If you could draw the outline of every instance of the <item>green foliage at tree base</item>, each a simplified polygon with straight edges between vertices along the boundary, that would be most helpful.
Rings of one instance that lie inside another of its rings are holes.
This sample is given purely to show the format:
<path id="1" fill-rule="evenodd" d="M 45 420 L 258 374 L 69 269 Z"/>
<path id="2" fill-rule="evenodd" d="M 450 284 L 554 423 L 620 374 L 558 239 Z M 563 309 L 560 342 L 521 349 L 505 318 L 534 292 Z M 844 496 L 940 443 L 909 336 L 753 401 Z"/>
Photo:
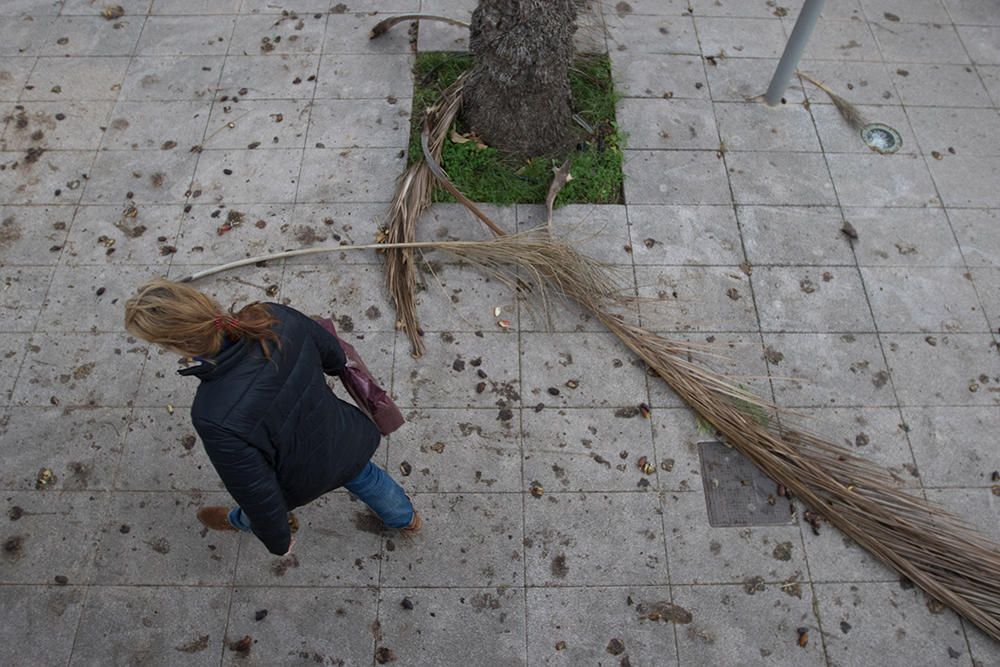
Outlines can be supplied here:
<path id="1" fill-rule="evenodd" d="M 575 143 L 569 154 L 538 157 L 526 162 L 516 162 L 493 147 L 484 147 L 474 139 L 463 143 L 446 140 L 442 152 L 442 165 L 460 191 L 474 201 L 508 205 L 516 203 L 543 203 L 555 169 L 569 157 L 573 178 L 561 192 L 556 201 L 557 206 L 574 203 L 611 204 L 622 203 L 622 153 L 624 138 L 615 121 L 615 95 L 612 84 L 610 62 L 607 56 L 580 56 L 570 74 L 574 111 L 591 129 L 586 129 L 574 121 L 568 131 Z M 414 161 L 421 155 L 420 134 L 423 110 L 437 102 L 442 91 L 473 64 L 471 55 L 445 52 L 426 52 L 418 55 L 414 71 L 415 82 L 409 151 L 409 161 Z M 449 194 L 436 188 L 433 201 L 442 202 L 455 201 Z M 468 137 L 468 130 L 459 119 L 454 131 Z"/>

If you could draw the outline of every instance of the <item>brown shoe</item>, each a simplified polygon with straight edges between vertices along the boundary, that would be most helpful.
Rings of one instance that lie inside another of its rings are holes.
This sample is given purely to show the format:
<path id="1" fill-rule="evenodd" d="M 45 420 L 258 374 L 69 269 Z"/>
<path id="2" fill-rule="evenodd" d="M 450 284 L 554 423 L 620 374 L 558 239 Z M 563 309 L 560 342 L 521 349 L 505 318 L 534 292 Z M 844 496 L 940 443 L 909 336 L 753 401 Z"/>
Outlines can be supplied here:
<path id="1" fill-rule="evenodd" d="M 238 529 L 231 524 L 228 518 L 229 508 L 218 506 L 210 506 L 199 509 L 197 513 L 198 520 L 206 527 L 212 530 L 221 531 L 238 531 Z"/>
<path id="2" fill-rule="evenodd" d="M 414 509 L 414 515 L 409 525 L 399 530 L 405 536 L 412 536 L 419 532 L 422 526 L 422 519 L 420 514 Z"/>

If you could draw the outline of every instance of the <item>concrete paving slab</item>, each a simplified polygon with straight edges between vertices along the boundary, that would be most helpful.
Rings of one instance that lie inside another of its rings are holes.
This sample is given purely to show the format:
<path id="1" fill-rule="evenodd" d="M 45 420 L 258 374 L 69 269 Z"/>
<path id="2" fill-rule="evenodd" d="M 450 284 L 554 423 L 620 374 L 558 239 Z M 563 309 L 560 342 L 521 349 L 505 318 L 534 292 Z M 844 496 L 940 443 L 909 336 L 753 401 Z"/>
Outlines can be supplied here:
<path id="1" fill-rule="evenodd" d="M 284 202 L 293 202 L 298 185 L 303 153 L 297 149 L 274 149 L 266 151 L 244 150 L 211 150 L 202 152 L 190 189 L 202 191 L 204 197 L 209 201 L 237 204 Z"/>
<path id="2" fill-rule="evenodd" d="M 801 599 L 782 591 L 775 585 L 750 595 L 740 585 L 672 587 L 675 603 L 689 610 L 693 618 L 692 623 L 677 632 L 680 664 L 705 665 L 720 664 L 735 660 L 748 665 L 763 665 L 777 663 L 804 665 L 823 665 L 825 660 L 817 619 L 810 607 L 812 596 L 808 589 L 803 590 Z M 805 648 L 799 645 L 799 627 L 808 630 L 809 639 Z"/>
<path id="3" fill-rule="evenodd" d="M 933 160 L 928 164 L 945 205 L 958 208 L 967 207 L 1000 207 L 1000 196 L 991 185 L 993 181 L 991 176 L 1000 166 L 1000 157 L 986 157 L 963 156 L 940 161 Z"/>
<path id="4" fill-rule="evenodd" d="M 991 330 L 1000 330 L 1000 310 L 998 310 L 998 298 L 1000 298 L 1000 269 L 994 268 L 981 268 L 971 270 L 972 280 L 980 297 Z"/>
<path id="5" fill-rule="evenodd" d="M 961 248 L 965 260 L 970 267 L 979 266 L 1000 266 L 1000 241 L 990 231 L 999 219 L 997 210 L 951 209 L 949 213 L 949 218 Z"/>
<path id="6" fill-rule="evenodd" d="M 700 57 L 685 55 L 640 54 L 636 53 L 612 51 L 612 75 L 616 90 L 626 97 L 636 97 L 676 99 L 709 99 L 709 91 L 704 68 Z"/>
<path id="7" fill-rule="evenodd" d="M 778 204 L 807 205 L 835 205 L 837 201 L 826 165 L 820 156 L 811 153 L 776 152 L 727 152 L 725 157 L 734 199 L 741 205 L 774 205 Z"/>
<path id="8" fill-rule="evenodd" d="M 994 408 L 984 407 L 965 407 L 943 408 L 907 408 L 902 411 L 909 429 L 909 437 L 924 485 L 934 487 L 958 486 L 969 487 L 990 485 L 992 472 L 997 468 L 996 456 L 989 443 L 989 434 L 995 430 L 999 418 Z"/>
<path id="9" fill-rule="evenodd" d="M 94 587 L 89 593 L 78 631 L 71 664 L 85 665 L 105 661 L 120 664 L 143 662 L 151 664 L 198 665 L 217 658 L 223 644 L 230 592 L 224 588 L 166 587 Z"/>
<path id="10" fill-rule="evenodd" d="M 900 99 L 904 105 L 951 107 L 988 107 L 992 105 L 988 95 L 973 67 L 969 65 L 922 64 L 905 62 L 887 63 L 886 67 L 889 72 Z"/>
<path id="11" fill-rule="evenodd" d="M 83 190 L 83 202 L 87 204 L 161 204 L 184 203 L 190 188 L 199 156 L 186 150 L 153 150 L 149 151 L 107 151 L 99 153 L 92 167 L 93 174 Z"/>
<path id="12" fill-rule="evenodd" d="M 833 154 L 826 156 L 840 202 L 843 206 L 889 206 L 912 207 L 939 206 L 941 202 L 925 162 L 920 156 L 899 154 L 890 156 L 870 154 Z"/>
<path id="13" fill-rule="evenodd" d="M 230 39 L 237 18 L 230 16 L 207 17 L 202 16 L 152 16 L 146 19 L 141 36 L 135 49 L 135 55 L 144 56 L 157 56 L 178 55 L 182 56 L 203 55 L 225 55 L 230 48 Z"/>
<path id="14" fill-rule="evenodd" d="M 666 493 L 664 499 L 664 516 L 671 581 L 674 585 L 716 583 L 742 583 L 758 578 L 763 582 L 780 582 L 792 579 L 801 579 L 807 569 L 798 526 L 710 527 L 703 492 L 695 491 L 688 493 Z M 787 500 L 778 497 L 775 501 L 787 505 Z M 703 484 L 712 485 L 714 479 L 705 479 Z"/>
<path id="15" fill-rule="evenodd" d="M 877 61 L 881 60 L 879 48 L 873 36 L 872 29 L 864 22 L 859 20 L 856 14 L 845 20 L 826 17 L 818 22 L 803 54 L 805 59 L 848 61 Z M 794 26 L 794 17 L 788 16 L 782 19 L 786 33 L 790 34 Z"/>
<path id="16" fill-rule="evenodd" d="M 701 55 L 693 18 L 689 16 L 674 16 L 652 17 L 631 13 L 620 16 L 613 12 L 606 14 L 605 19 L 610 50 L 621 52 L 667 54 L 682 54 Z"/>
<path id="17" fill-rule="evenodd" d="M 12 408 L 5 414 L 0 432 L 7 442 L 20 445 L 10 447 L 6 455 L 5 469 L 0 479 L 2 489 L 28 491 L 35 488 L 39 473 L 44 468 L 50 468 L 56 479 L 45 488 L 64 491 L 111 490 L 123 449 L 123 444 L 129 417 L 127 410 L 103 408 L 75 410 L 50 408 Z"/>
<path id="18" fill-rule="evenodd" d="M 248 535 L 242 536 L 235 582 L 248 587 L 280 587 L 301 591 L 303 587 L 351 587 L 374 586 L 378 584 L 383 539 L 399 541 L 396 531 L 384 529 L 380 521 L 364 504 L 345 492 L 329 494 L 305 507 L 294 510 L 301 529 L 296 535 L 296 546 L 291 556 L 281 557 L 272 555 L 255 539 Z M 227 533 L 226 538 L 236 539 Z"/>
<path id="19" fill-rule="evenodd" d="M 224 60 L 223 56 L 202 56 L 134 56 L 129 63 L 128 72 L 121 86 L 121 99 L 132 101 L 186 100 L 210 100 L 214 97 L 223 68 Z"/>
<path id="20" fill-rule="evenodd" d="M 636 272 L 641 320 L 644 327 L 657 331 L 756 331 L 757 317 L 754 307 L 752 290 L 748 276 L 737 267 L 637 267 Z"/>
<path id="21" fill-rule="evenodd" d="M 616 117 L 621 124 L 637 128 L 627 137 L 627 146 L 632 149 L 716 149 L 719 145 L 719 136 L 711 103 L 703 100 L 686 99 L 626 98 L 619 102 Z"/>
<path id="22" fill-rule="evenodd" d="M 935 333 L 960 332 L 987 332 L 989 328 L 974 287 L 970 281 L 961 275 L 966 272 L 959 268 L 905 268 L 871 267 L 862 269 L 862 274 L 878 327 L 881 332 L 901 331 Z"/>
<path id="23" fill-rule="evenodd" d="M 331 150 L 306 148 L 301 164 L 301 178 L 296 198 L 297 203 L 366 203 L 379 202 L 388 203 L 392 199 L 397 175 L 405 168 L 405 150 L 384 148 Z"/>
<path id="24" fill-rule="evenodd" d="M 234 589 L 226 633 L 226 643 L 234 644 L 247 636 L 251 637 L 251 647 L 245 654 L 227 647 L 223 652 L 222 665 L 271 664 L 369 664 L 373 654 L 373 629 L 376 623 L 376 591 L 367 588 L 319 589 L 288 589 L 261 587 L 247 587 Z M 258 621 L 257 616 L 264 610 L 267 614 Z"/>
<path id="25" fill-rule="evenodd" d="M 775 395 L 779 403 L 787 407 L 832 407 L 865 406 L 882 407 L 896 405 L 889 372 L 885 365 L 878 338 L 873 334 L 857 333 L 768 333 L 763 336 L 765 344 L 775 351 L 767 355 L 774 359 L 782 358 L 774 364 L 772 375 L 783 379 L 774 382 Z"/>
<path id="26" fill-rule="evenodd" d="M 393 549 L 386 540 L 382 557 L 381 584 L 384 588 L 458 586 L 521 586 L 524 579 L 524 551 L 521 494 L 499 493 L 430 494 L 412 494 L 413 503 L 423 517 L 424 527 L 420 534 L 408 539 L 393 539 Z M 427 529 L 432 525 L 436 526 L 433 531 Z"/>
<path id="27" fill-rule="evenodd" d="M 751 277 L 762 330 L 785 332 L 873 332 L 874 326 L 861 276 L 854 268 L 838 267 L 756 267 Z"/>
<path id="28" fill-rule="evenodd" d="M 522 416 L 524 456 L 524 489 L 540 486 L 543 491 L 559 492 L 624 491 L 654 488 L 658 461 L 654 450 L 650 422 L 630 410 L 614 409 L 569 408 L 557 409 L 524 409 Z M 653 466 L 654 474 L 645 473 L 637 463 L 644 458 Z"/>
<path id="29" fill-rule="evenodd" d="M 523 589 L 497 587 L 490 588 L 383 588 L 380 596 L 378 628 L 375 657 L 376 662 L 408 664 L 433 664 L 456 667 L 471 663 L 505 666 L 525 665 L 525 601 Z M 402 607 L 403 599 L 408 600 L 413 608 Z"/>
<path id="30" fill-rule="evenodd" d="M 842 265 L 854 263 L 850 243 L 840 230 L 843 225 L 842 212 L 835 207 L 763 206 L 737 206 L 736 211 L 741 227 L 748 261 L 752 264 L 803 265 Z"/>
<path id="31" fill-rule="evenodd" d="M 274 100 L 248 100 L 237 97 L 228 99 L 222 104 L 213 104 L 203 144 L 204 148 L 263 150 L 301 148 L 305 146 L 311 102 L 303 99 L 295 100 L 280 99 Z"/>
<path id="32" fill-rule="evenodd" d="M 607 660 L 611 665 L 615 659 L 637 665 L 643 664 L 678 665 L 672 624 L 682 629 L 690 622 L 684 610 L 671 605 L 669 588 L 658 586 L 626 586 L 609 588 L 591 587 L 527 588 L 528 612 L 528 664 L 573 665 L 594 660 Z"/>
<path id="33" fill-rule="evenodd" d="M 65 579 L 71 586 L 90 583 L 94 569 L 93 561 L 99 523 L 106 515 L 109 494 L 100 492 L 78 493 L 60 493 L 47 490 L 6 493 L 4 500 L 8 520 L 2 524 L 2 537 L 4 544 L 0 581 L 5 584 L 57 584 Z"/>
<path id="34" fill-rule="evenodd" d="M 224 491 L 224 486 L 215 471 L 194 428 L 185 414 L 171 414 L 163 408 L 135 408 L 123 434 L 124 440 L 123 450 L 115 481 L 115 489 L 125 491 Z"/>
<path id="35" fill-rule="evenodd" d="M 949 334 L 928 336 L 923 334 L 886 334 L 882 340 L 901 406 L 931 406 L 1000 405 L 1000 395 L 998 391 L 994 344 L 988 334 Z M 929 374 L 925 371 L 933 367 L 934 372 Z"/>
<path id="36" fill-rule="evenodd" d="M 12 401 L 21 406 L 60 406 L 121 407 L 134 398 L 146 352 L 146 345 L 138 345 L 129 337 L 119 333 L 61 333 L 57 334 L 36 334 L 32 336 Z"/>
<path id="37" fill-rule="evenodd" d="M 531 586 L 556 586 L 663 585 L 667 580 L 667 558 L 664 547 L 664 531 L 660 520 L 662 512 L 657 494 L 638 492 L 621 493 L 547 493 L 539 498 L 528 496 L 525 500 L 525 561 L 527 582 Z M 608 523 L 605 516 L 616 516 L 616 521 Z M 613 558 L 605 557 L 610 552 L 615 553 Z"/>
<path id="38" fill-rule="evenodd" d="M 969 252 L 963 253 L 955 239 L 954 217 L 965 212 L 932 208 L 916 209 L 910 208 L 844 208 L 844 215 L 858 233 L 860 241 L 853 244 L 859 266 L 910 267 L 930 266 L 945 267 L 963 267 L 969 260 Z"/>
<path id="39" fill-rule="evenodd" d="M 772 109 L 761 102 L 746 103 L 715 103 L 714 108 L 720 129 L 719 133 L 727 151 L 785 150 L 792 151 L 816 151 L 819 146 L 815 127 L 807 109 L 797 104 L 780 105 Z"/>
<path id="40" fill-rule="evenodd" d="M 425 408 L 406 412 L 407 427 L 394 434 L 388 444 L 388 469 L 406 488 L 418 493 L 491 492 L 517 492 L 522 490 L 522 461 L 520 429 L 515 421 L 497 421 L 495 409 L 467 409 L 461 410 Z"/>
<path id="41" fill-rule="evenodd" d="M 182 213 L 175 244 L 178 251 L 170 256 L 172 263 L 179 265 L 224 262 L 281 251 L 304 239 L 320 243 L 328 240 L 326 228 L 321 226 L 318 234 L 291 224 L 293 208 L 292 203 L 260 204 L 209 205 L 205 204 L 186 205 L 187 213 Z"/>
<path id="42" fill-rule="evenodd" d="M 524 405 L 535 405 L 540 402 L 548 406 L 577 407 L 612 407 L 635 406 L 645 401 L 646 393 L 644 378 L 637 370 L 642 368 L 641 362 L 610 333 L 565 333 L 555 337 L 548 334 L 524 333 L 521 337 L 521 367 Z"/>
<path id="43" fill-rule="evenodd" d="M 770 79 L 778 63 L 778 58 L 754 58 L 728 57 L 723 59 L 716 59 L 716 65 L 705 67 L 711 91 L 711 97 L 716 102 L 738 102 L 743 103 L 752 101 L 765 93 Z M 788 105 L 802 102 L 805 98 L 799 81 L 792 81 L 782 97 Z"/>
<path id="44" fill-rule="evenodd" d="M 714 151 L 700 151 L 626 150 L 623 169 L 625 197 L 630 204 L 671 204 L 675 205 L 724 204 L 730 199 L 723 162 Z"/>
<path id="45" fill-rule="evenodd" d="M 301 53 L 308 54 L 320 53 L 324 43 L 327 14 L 322 11 L 311 13 L 303 12 L 275 17 L 271 15 L 242 15 L 237 20 L 229 50 L 230 54 L 277 56 L 281 54 Z"/>
<path id="46" fill-rule="evenodd" d="M 69 205 L 78 203 L 84 190 L 81 186 L 90 171 L 95 155 L 93 151 L 45 151 L 35 162 L 24 161 L 26 153 L 0 152 L 0 163 L 8 167 L 0 172 L 0 201 L 4 204 L 29 205 Z"/>
<path id="47" fill-rule="evenodd" d="M 22 557 L 0 570 L 14 630 L 38 638 L 31 654 L 46 662 L 184 664 L 364 663 L 463 664 L 852 664 L 867 661 L 996 663 L 996 643 L 945 614 L 928 614 L 922 600 L 885 603 L 878 593 L 899 589 L 899 577 L 828 525 L 722 529 L 708 526 L 698 444 L 717 436 L 579 307 L 556 303 L 551 328 L 530 302 L 441 254 L 427 253 L 418 296 L 428 356 L 414 361 L 382 291 L 378 253 L 346 250 L 241 269 L 198 285 L 226 305 L 264 299 L 329 314 L 401 403 L 411 423 L 386 440 L 374 458 L 400 480 L 427 521 L 410 541 L 382 528 L 359 501 L 340 491 L 298 511 L 303 527 L 294 558 L 272 558 L 251 536 L 202 534 L 193 512 L 201 504 L 230 502 L 191 428 L 187 411 L 198 383 L 176 376 L 179 361 L 121 333 L 121 302 L 145 275 L 183 276 L 216 263 L 282 249 L 373 242 L 405 160 L 413 48 L 467 48 L 467 31 L 431 24 L 368 41 L 371 24 L 395 11 L 467 15 L 475 1 L 120 0 L 126 16 L 106 22 L 90 0 L 10 2 L 0 7 L 0 278 L 0 384 L 2 440 L 15 444 L 0 480 L 8 499 L 5 541 L 22 534 Z M 822 91 L 796 79 L 777 110 L 759 103 L 802 1 L 594 2 L 582 19 L 577 48 L 611 52 L 621 130 L 630 137 L 624 205 L 569 207 L 555 211 L 557 233 L 622 272 L 627 291 L 671 279 L 691 294 L 688 313 L 655 323 L 674 339 L 708 347 L 704 362 L 751 390 L 817 417 L 812 429 L 889 469 L 903 487 L 972 520 L 1000 540 L 988 447 L 996 402 L 997 275 L 994 108 L 1000 100 L 1000 70 L 991 41 L 998 23 L 981 0 L 874 0 L 828 3 L 801 68 L 904 136 L 901 155 L 878 157 L 861 144 Z M 486 239 L 490 233 L 459 205 L 436 204 L 420 219 L 418 239 Z M 543 221 L 541 206 L 485 207 L 508 232 Z M 830 606 L 830 590 L 870 592 L 861 605 Z M 58 477 L 51 489 L 33 489 L 43 465 Z M 840 295 L 821 308 L 812 303 L 833 289 Z M 736 274 L 735 301 L 721 287 Z M 841 230 L 846 219 L 859 234 L 852 241 Z"/>
<path id="48" fill-rule="evenodd" d="M 78 207 L 62 256 L 63 268 L 82 265 L 103 266 L 142 265 L 164 271 L 172 256 L 168 249 L 176 242 L 178 220 L 182 213 L 181 205 L 141 205 L 126 200 L 121 204 Z M 127 286 L 115 286 L 119 290 L 125 291 Z"/>
<path id="49" fill-rule="evenodd" d="M 897 583 L 871 583 L 867 584 L 818 584 L 814 586 L 823 623 L 823 638 L 832 664 L 847 664 L 876 655 L 884 656 L 888 664 L 904 665 L 916 660 L 930 660 L 965 665 L 971 664 L 959 619 L 950 611 L 930 604 L 925 594 L 911 586 L 906 591 Z"/>
<path id="50" fill-rule="evenodd" d="M 0 331 L 29 333 L 33 331 L 43 304 L 44 296 L 53 274 L 51 267 L 0 267 L 0 282 L 5 292 L 3 305 L 0 309 Z"/>
<path id="51" fill-rule="evenodd" d="M 395 54 L 335 55 L 323 56 L 320 63 L 319 81 L 316 87 L 316 99 L 334 98 L 339 99 L 383 99 L 391 95 L 402 100 L 410 98 L 412 93 L 411 69 L 412 59 L 411 55 Z"/>
<path id="52" fill-rule="evenodd" d="M 42 587 L 34 586 L 6 586 L 4 592 L 5 603 L 0 614 L 0 638 L 4 646 L 2 658 L 6 665 L 26 667 L 37 661 L 53 664 L 67 664 L 73 648 L 74 638 L 81 613 L 85 589 L 77 586 L 53 586 Z M 30 644 L 32 648 L 30 655 L 22 650 L 23 644 Z"/>
<path id="53" fill-rule="evenodd" d="M 520 373 L 517 362 L 518 348 L 518 336 L 515 332 L 495 333 L 453 333 L 448 331 L 426 335 L 427 352 L 419 361 L 412 358 L 408 341 L 401 341 L 396 347 L 394 370 L 394 398 L 401 407 L 481 407 L 499 406 L 498 420 L 508 421 L 514 417 L 508 413 L 520 403 Z M 476 393 L 476 387 L 482 380 L 480 370 L 487 374 L 489 382 L 486 392 Z M 471 362 L 478 359 L 483 360 L 479 366 L 473 366 Z"/>
<path id="54" fill-rule="evenodd" d="M 100 331 L 125 333 L 122 304 L 134 293 L 134 287 L 166 273 L 160 266 L 122 266 L 106 265 L 101 266 L 66 266 L 57 268 L 54 273 L 41 312 L 37 327 L 47 333 Z"/>
<path id="55" fill-rule="evenodd" d="M 636 266 L 645 265 L 737 265 L 744 260 L 736 217 L 731 206 L 691 206 L 633 205 L 628 207 L 628 212 L 633 260 Z"/>
<path id="56" fill-rule="evenodd" d="M 147 584 L 199 586 L 220 586 L 230 584 L 235 573 L 239 532 L 211 532 L 198 521 L 195 514 L 199 507 L 207 505 L 228 505 L 229 494 L 203 492 L 185 493 L 115 492 L 106 508 L 95 563 L 94 582 L 103 585 Z"/>
<path id="57" fill-rule="evenodd" d="M 781 22 L 768 19 L 713 17 L 695 17 L 702 52 L 707 55 L 743 57 L 748 58 L 777 58 L 781 55 L 786 36 Z"/>
<path id="58" fill-rule="evenodd" d="M 8 116 L 12 119 L 3 135 L 2 144 L 5 150 L 27 150 L 31 148 L 84 150 L 98 148 L 103 134 L 102 127 L 107 126 L 109 116 L 114 105 L 112 101 L 92 101 L 88 103 L 70 101 L 66 102 L 34 102 L 16 106 Z"/>
<path id="59" fill-rule="evenodd" d="M 160 150 L 185 153 L 193 146 L 201 143 L 201 137 L 209 124 L 210 100 L 180 101 L 120 101 L 115 106 L 107 126 L 101 146 L 105 149 Z M 218 122 L 212 124 L 211 132 L 217 128 Z"/>
<path id="60" fill-rule="evenodd" d="M 310 130 L 306 145 L 315 146 L 320 143 L 329 148 L 390 148 L 405 149 L 408 143 L 410 130 L 410 112 L 408 103 L 401 103 L 390 97 L 385 100 L 319 100 L 313 103 L 310 114 Z"/>

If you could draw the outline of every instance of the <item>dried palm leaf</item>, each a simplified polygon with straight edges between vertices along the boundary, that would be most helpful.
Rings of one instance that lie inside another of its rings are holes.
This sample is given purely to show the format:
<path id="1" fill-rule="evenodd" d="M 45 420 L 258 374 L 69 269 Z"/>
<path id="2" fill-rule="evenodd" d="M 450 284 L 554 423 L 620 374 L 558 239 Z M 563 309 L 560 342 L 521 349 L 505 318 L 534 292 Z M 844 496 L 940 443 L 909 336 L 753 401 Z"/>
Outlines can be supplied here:
<path id="1" fill-rule="evenodd" d="M 489 247 L 484 247 L 477 264 L 487 269 L 512 260 L 519 270 L 549 282 L 552 287 L 593 314 L 727 441 L 767 474 L 865 549 L 921 587 L 925 592 L 967 618 L 995 639 L 1000 640 L 1000 546 L 989 541 L 957 517 L 905 492 L 890 473 L 821 437 L 787 427 L 787 415 L 692 358 L 691 348 L 663 338 L 610 312 L 619 301 L 618 291 L 594 288 L 611 280 L 595 262 L 561 243 L 558 252 L 489 256 Z M 771 418 L 761 418 L 761 408 L 771 410 Z"/>
<path id="2" fill-rule="evenodd" d="M 863 115 L 858 108 L 824 84 L 813 77 L 800 71 L 795 72 L 802 78 L 809 82 L 827 94 L 838 111 L 847 124 L 854 129 L 859 132 L 870 123 Z"/>

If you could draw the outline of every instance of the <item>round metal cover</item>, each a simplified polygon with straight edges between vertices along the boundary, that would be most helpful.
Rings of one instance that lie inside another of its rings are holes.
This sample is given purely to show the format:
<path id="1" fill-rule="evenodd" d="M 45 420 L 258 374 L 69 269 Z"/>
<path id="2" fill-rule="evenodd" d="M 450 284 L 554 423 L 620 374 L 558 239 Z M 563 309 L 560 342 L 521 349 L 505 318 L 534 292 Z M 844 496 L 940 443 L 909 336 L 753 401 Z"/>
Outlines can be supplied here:
<path id="1" fill-rule="evenodd" d="M 883 154 L 889 154 L 897 152 L 902 145 L 902 139 L 898 131 L 891 127 L 880 123 L 871 123 L 862 128 L 861 132 L 861 136 L 864 142 L 868 147 L 877 152 Z"/>

